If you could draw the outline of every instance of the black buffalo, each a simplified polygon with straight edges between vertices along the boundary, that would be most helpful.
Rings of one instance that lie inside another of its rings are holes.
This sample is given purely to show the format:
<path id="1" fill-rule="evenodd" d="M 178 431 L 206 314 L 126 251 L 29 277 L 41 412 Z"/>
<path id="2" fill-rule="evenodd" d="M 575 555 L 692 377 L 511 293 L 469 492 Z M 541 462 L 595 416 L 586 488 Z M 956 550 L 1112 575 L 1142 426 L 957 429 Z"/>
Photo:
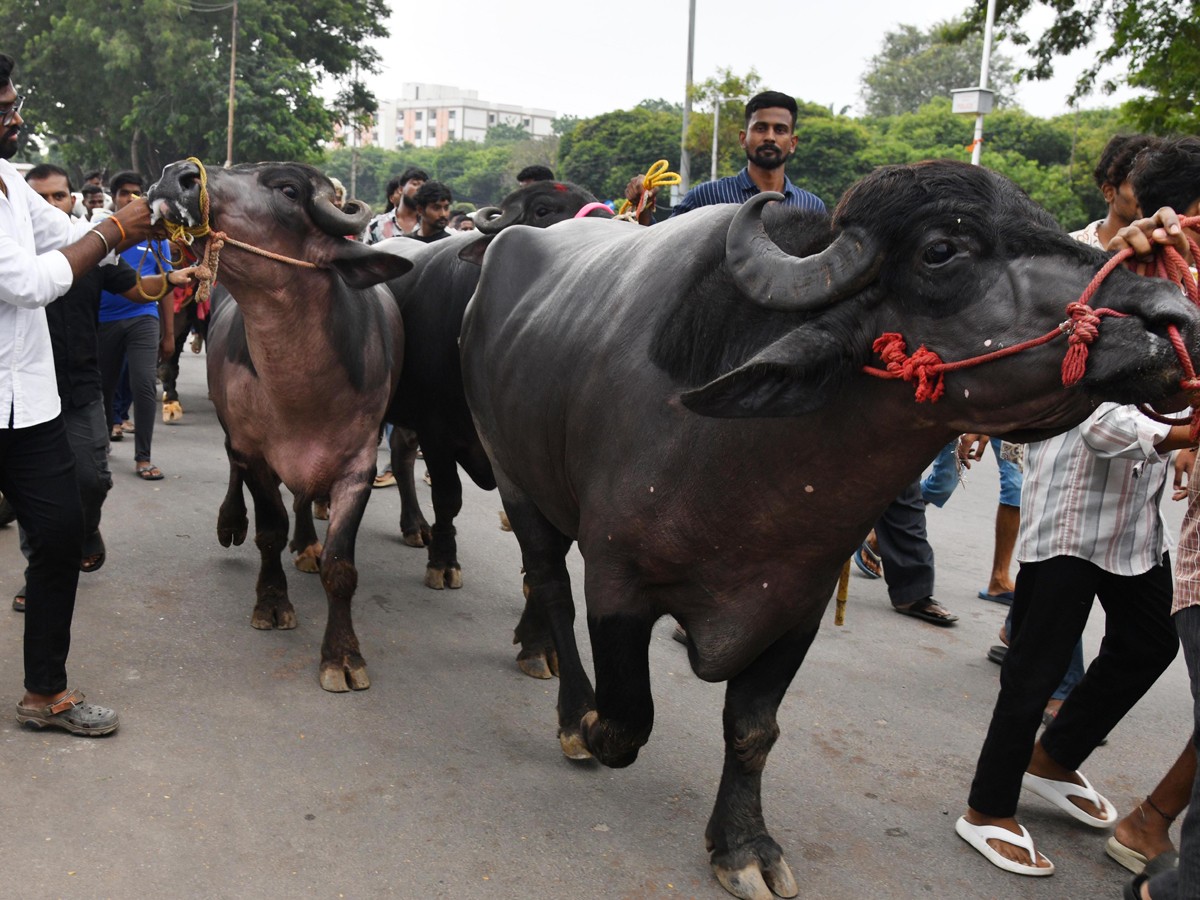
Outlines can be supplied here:
<path id="1" fill-rule="evenodd" d="M 797 885 L 762 817 L 760 777 L 777 734 L 776 711 L 817 630 L 841 568 L 883 509 L 961 431 L 1046 438 L 1081 421 L 1100 400 L 1153 401 L 1174 392 L 1181 371 L 1165 331 L 1174 322 L 1195 348 L 1199 318 L 1174 286 L 1118 271 L 1105 282 L 1094 302 L 1130 315 L 1104 319 L 1082 383 L 1066 390 L 1059 374 L 1066 341 L 1056 341 L 997 362 L 949 374 L 939 402 L 916 404 L 912 384 L 866 376 L 874 338 L 891 331 L 952 361 L 1047 333 L 1107 258 L 1061 234 L 1050 217 L 1005 178 L 970 165 L 942 162 L 881 169 L 850 189 L 830 221 L 761 202 L 705 208 L 653 228 L 578 221 L 547 230 L 509 229 L 488 249 L 479 286 L 462 325 L 461 348 L 465 391 L 523 555 L 527 604 L 518 632 L 529 649 L 553 638 L 561 674 L 558 709 L 561 746 L 570 757 L 591 754 L 610 767 L 628 765 L 648 739 L 653 719 L 647 652 L 654 621 L 667 614 L 686 625 L 691 668 L 706 681 L 726 680 L 724 769 L 706 837 L 717 878 L 738 897 L 794 896 Z M 573 631 L 574 608 L 564 556 L 574 540 L 585 559 L 586 612 L 595 665 L 595 692 L 580 662 Z"/>
<path id="2" fill-rule="evenodd" d="M 404 362 L 400 382 L 386 419 L 398 426 L 391 439 L 397 482 L 402 500 L 401 531 L 410 545 L 429 544 L 425 584 L 434 589 L 462 587 L 453 520 L 462 507 L 462 489 L 458 466 L 482 489 L 496 488 L 490 465 L 477 436 L 464 396 L 458 352 L 458 338 L 464 311 L 479 280 L 481 258 L 494 236 L 511 225 L 546 227 L 572 218 L 597 200 L 592 194 L 574 184 L 544 181 L 516 190 L 504 199 L 500 207 L 481 208 L 475 215 L 478 233 L 465 238 L 425 245 L 401 238 L 385 244 L 414 262 L 413 271 L 388 283 L 400 306 L 405 330 Z M 416 447 L 406 432 L 416 432 L 430 475 L 435 522 L 431 530 L 420 512 L 411 480 Z M 588 216 L 610 217 L 608 210 L 589 210 Z M 532 666 L 544 668 L 544 655 L 538 656 Z M 548 671 L 530 671 L 548 677 Z"/>

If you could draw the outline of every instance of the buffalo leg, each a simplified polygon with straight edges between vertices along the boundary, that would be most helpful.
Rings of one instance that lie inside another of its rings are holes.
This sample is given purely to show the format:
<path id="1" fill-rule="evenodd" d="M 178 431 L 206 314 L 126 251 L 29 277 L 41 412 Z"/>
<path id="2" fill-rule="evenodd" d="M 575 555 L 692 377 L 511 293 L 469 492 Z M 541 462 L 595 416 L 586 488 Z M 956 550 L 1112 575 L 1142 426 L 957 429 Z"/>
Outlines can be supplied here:
<path id="1" fill-rule="evenodd" d="M 356 535 L 369 498 L 374 470 L 369 468 L 360 478 L 347 479 L 335 485 L 331 499 L 331 516 L 320 564 L 321 580 L 326 592 L 328 604 L 328 619 L 321 652 L 320 682 L 323 689 L 334 692 L 366 689 L 371 685 L 352 622 L 352 601 L 357 585 L 357 572 L 354 561 Z"/>
<path id="2" fill-rule="evenodd" d="M 429 468 L 432 484 L 431 490 L 435 519 L 429 544 L 425 585 L 433 589 L 458 588 L 462 586 L 461 568 L 457 559 L 456 529 L 453 523 L 462 506 L 462 486 L 453 452 L 435 447 L 426 447 L 425 452 L 425 461 Z"/>
<path id="3" fill-rule="evenodd" d="M 714 809 L 706 830 L 706 842 L 714 872 L 723 886 L 735 896 L 747 900 L 769 900 L 772 894 L 793 898 L 799 890 L 780 848 L 767 831 L 761 807 L 761 780 L 767 757 L 778 736 L 777 709 L 817 632 L 795 629 L 781 638 L 758 657 L 749 667 L 728 682 L 723 717 L 725 749 L 723 772 Z"/>
<path id="4" fill-rule="evenodd" d="M 218 540 L 222 546 L 240 545 L 244 542 L 248 529 L 247 511 L 242 487 L 243 483 L 241 469 L 233 462 L 229 441 L 226 437 L 226 452 L 230 462 L 230 477 L 226 495 L 219 508 L 217 528 Z"/>
<path id="5" fill-rule="evenodd" d="M 540 657 L 544 666 L 560 675 L 558 702 L 559 740 L 564 754 L 570 759 L 588 759 L 591 755 L 583 741 L 579 724 L 595 707 L 595 694 L 580 657 L 574 633 L 575 608 L 565 558 L 573 541 L 555 528 L 530 501 L 510 486 L 502 483 L 501 492 L 505 508 L 522 551 L 526 608 L 515 631 L 514 642 L 522 645 L 517 664 L 527 673 L 532 660 Z"/>
<path id="6" fill-rule="evenodd" d="M 278 479 L 261 459 L 250 465 L 246 471 L 245 480 L 254 501 L 256 534 L 255 541 L 261 555 L 261 566 L 256 589 L 256 602 L 251 622 L 256 629 L 292 629 L 296 627 L 295 611 L 287 595 L 286 577 L 281 562 L 282 553 L 287 544 L 288 518 L 279 490 Z"/>
<path id="7" fill-rule="evenodd" d="M 313 517 L 313 503 L 310 498 L 298 495 L 294 498 L 293 507 L 295 522 L 292 540 L 288 549 L 297 554 L 293 561 L 297 569 L 310 575 L 319 571 L 319 561 L 323 549 L 316 533 Z"/>
<path id="8" fill-rule="evenodd" d="M 417 548 L 426 546 L 432 541 L 430 527 L 421 510 L 415 487 L 414 470 L 418 447 L 418 437 L 415 431 L 394 424 L 389 444 L 393 471 L 401 501 L 400 526 L 404 543 Z"/>
<path id="9" fill-rule="evenodd" d="M 654 711 L 650 688 L 648 653 L 654 617 L 620 613 L 603 617 L 587 616 L 596 676 L 595 711 L 586 713 L 580 727 L 586 747 L 603 764 L 610 767 L 623 767 L 634 763 L 640 749 L 648 740 L 652 728 Z M 593 595 L 593 587 L 590 582 L 586 593 Z"/>

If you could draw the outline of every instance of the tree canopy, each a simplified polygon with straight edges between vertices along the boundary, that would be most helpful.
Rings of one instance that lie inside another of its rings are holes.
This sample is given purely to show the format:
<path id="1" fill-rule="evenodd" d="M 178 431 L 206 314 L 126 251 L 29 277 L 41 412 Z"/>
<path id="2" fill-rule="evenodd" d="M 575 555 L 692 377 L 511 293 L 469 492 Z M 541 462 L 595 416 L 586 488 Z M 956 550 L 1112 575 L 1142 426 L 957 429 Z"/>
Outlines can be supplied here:
<path id="1" fill-rule="evenodd" d="M 174 159 L 195 155 L 208 162 L 225 161 L 232 5 L 226 0 L 113 0 L 100 6 L 89 0 L 0 0 L 0 20 L 9 23 L 3 49 L 17 60 L 16 82 L 27 96 L 26 118 L 57 150 L 65 162 L 83 168 L 128 167 L 152 173 Z M 368 40 L 386 35 L 387 8 L 384 0 L 239 0 L 234 139 L 234 161 L 271 159 L 318 160 L 338 113 L 327 108 L 315 90 L 323 74 L 350 82 L 356 66 L 369 72 L 378 59 Z M 373 99 L 360 85 L 352 85 L 345 94 L 347 107 L 369 106 Z"/>
<path id="2" fill-rule="evenodd" d="M 1057 59 L 1080 49 L 1096 47 L 1092 63 L 1081 73 L 1067 102 L 1072 102 L 1097 90 L 1109 94 L 1123 83 L 1146 92 L 1144 97 L 1126 103 L 1126 114 L 1142 130 L 1159 133 L 1196 131 L 1200 126 L 1200 26 L 1195 3 L 1188 0 L 1166 0 L 1148 5 L 1129 0 L 1086 0 L 1076 3 L 1059 0 L 997 0 L 996 22 L 999 33 L 1015 44 L 1027 47 L 1033 62 L 1017 76 L 1037 80 L 1052 77 Z M 1050 27 L 1035 37 L 1021 27 L 1022 17 L 1038 4 L 1050 7 L 1056 15 Z M 986 0 L 977 0 L 969 10 L 964 29 L 978 28 L 986 13 Z M 1122 68 L 1118 75 L 1102 78 L 1101 73 L 1112 64 Z"/>
<path id="3" fill-rule="evenodd" d="M 868 61 L 867 69 L 862 78 L 861 95 L 867 116 L 885 116 L 916 112 L 921 106 L 938 97 L 949 97 L 953 89 L 978 85 L 983 39 L 980 29 L 962 35 L 960 22 L 941 22 L 924 31 L 911 25 L 901 24 L 898 29 L 885 34 L 882 49 Z M 1011 102 L 1014 66 L 1010 58 L 993 50 L 989 65 L 989 87 L 995 91 L 996 106 L 1003 106 Z"/>

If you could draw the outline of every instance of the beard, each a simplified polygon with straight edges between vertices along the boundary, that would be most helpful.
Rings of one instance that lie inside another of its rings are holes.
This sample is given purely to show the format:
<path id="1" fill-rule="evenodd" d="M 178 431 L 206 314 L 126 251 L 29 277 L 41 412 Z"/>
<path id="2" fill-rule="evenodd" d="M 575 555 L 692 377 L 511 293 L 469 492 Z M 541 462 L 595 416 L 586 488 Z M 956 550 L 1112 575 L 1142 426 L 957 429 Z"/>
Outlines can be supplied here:
<path id="1" fill-rule="evenodd" d="M 417 208 L 414 198 L 406 194 L 402 194 L 401 201 L 402 204 L 405 209 L 411 212 L 415 212 Z"/>
<path id="2" fill-rule="evenodd" d="M 784 165 L 791 155 L 790 151 L 785 153 L 778 146 L 770 145 L 762 145 L 752 153 L 747 151 L 747 159 L 759 167 L 768 170 L 774 170 Z"/>
<path id="3" fill-rule="evenodd" d="M 11 159 L 17 152 L 21 143 L 19 137 L 23 129 L 21 125 L 14 125 L 5 129 L 2 136 L 0 136 L 0 159 Z"/>

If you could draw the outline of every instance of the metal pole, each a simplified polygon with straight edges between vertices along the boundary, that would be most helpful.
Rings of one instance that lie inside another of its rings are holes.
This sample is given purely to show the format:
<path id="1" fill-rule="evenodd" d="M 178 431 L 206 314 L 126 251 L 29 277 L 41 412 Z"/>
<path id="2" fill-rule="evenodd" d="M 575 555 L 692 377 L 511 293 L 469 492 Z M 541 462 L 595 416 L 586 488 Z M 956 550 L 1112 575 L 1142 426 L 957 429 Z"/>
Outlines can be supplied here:
<path id="1" fill-rule="evenodd" d="M 726 98 L 718 96 L 715 100 L 713 114 L 713 126 L 711 160 L 711 181 L 717 181 L 718 165 L 718 130 L 721 105 Z"/>
<path id="2" fill-rule="evenodd" d="M 678 187 L 680 195 L 685 194 L 690 188 L 690 157 L 687 147 L 687 142 L 690 119 L 692 90 L 693 86 L 693 71 L 695 16 L 695 0 L 689 0 L 688 41 L 686 72 L 685 99 L 683 109 L 680 162 L 679 173 L 681 181 Z"/>
<path id="3" fill-rule="evenodd" d="M 993 35 L 995 8 L 995 0 L 988 0 L 980 75 L 979 87 L 985 90 L 988 86 L 989 66 Z M 980 165 L 982 151 L 984 114 L 978 113 L 976 119 L 971 164 Z"/>
<path id="4" fill-rule="evenodd" d="M 224 166 L 228 169 L 233 163 L 233 143 L 235 99 L 235 78 L 237 23 L 238 0 L 234 0 L 232 7 L 232 16 L 229 83 L 227 136 L 227 156 Z"/>

